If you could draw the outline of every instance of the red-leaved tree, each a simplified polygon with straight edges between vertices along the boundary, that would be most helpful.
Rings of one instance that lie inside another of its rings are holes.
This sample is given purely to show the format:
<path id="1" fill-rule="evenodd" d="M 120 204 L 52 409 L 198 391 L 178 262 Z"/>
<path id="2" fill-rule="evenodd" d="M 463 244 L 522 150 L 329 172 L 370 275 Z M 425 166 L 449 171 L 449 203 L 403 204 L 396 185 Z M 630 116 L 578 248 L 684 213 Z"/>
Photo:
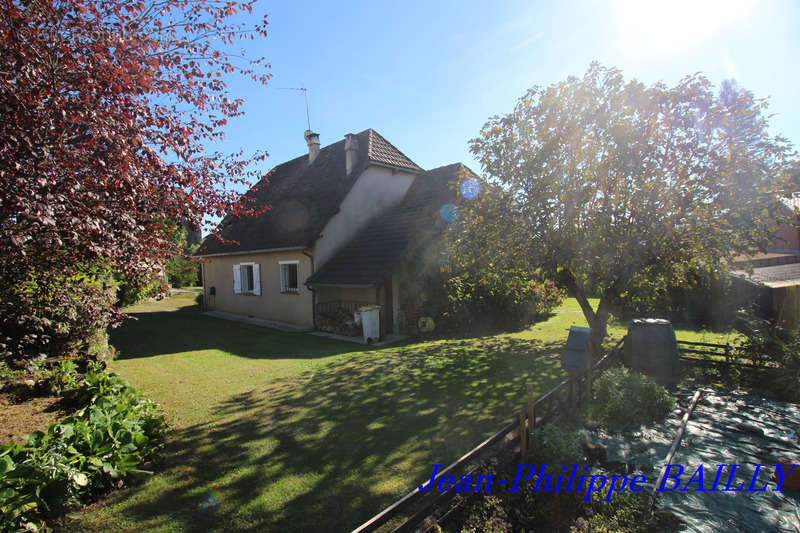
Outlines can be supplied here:
<path id="1" fill-rule="evenodd" d="M 271 74 L 263 58 L 250 58 L 236 49 L 236 41 L 266 36 L 267 21 L 253 16 L 253 2 L 190 0 L 145 2 L 60 0 L 11 0 L 0 3 L 0 351 L 4 358 L 20 358 L 85 350 L 94 337 L 121 317 L 114 308 L 108 272 L 116 271 L 128 280 L 144 279 L 159 269 L 165 257 L 177 251 L 166 227 L 175 223 L 198 227 L 206 215 L 253 214 L 255 208 L 242 203 L 233 185 L 252 182 L 257 175 L 253 163 L 265 154 L 211 154 L 208 147 L 221 138 L 227 119 L 241 114 L 243 100 L 228 97 L 227 79 L 240 75 L 265 85 Z"/>

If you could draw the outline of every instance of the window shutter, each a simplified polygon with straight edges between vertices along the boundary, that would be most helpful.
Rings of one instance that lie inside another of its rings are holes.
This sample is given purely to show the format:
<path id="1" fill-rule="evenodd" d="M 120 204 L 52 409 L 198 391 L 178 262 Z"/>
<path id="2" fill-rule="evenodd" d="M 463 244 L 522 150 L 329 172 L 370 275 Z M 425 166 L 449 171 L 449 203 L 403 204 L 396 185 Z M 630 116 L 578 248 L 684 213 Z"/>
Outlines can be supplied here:
<path id="1" fill-rule="evenodd" d="M 253 266 L 253 294 L 257 295 L 261 295 L 260 269 L 260 265 L 256 263 Z"/>
<path id="2" fill-rule="evenodd" d="M 239 264 L 235 264 L 233 267 L 233 290 L 235 294 L 241 293 L 241 270 Z"/>
<path id="3" fill-rule="evenodd" d="M 286 278 L 287 278 L 286 273 L 286 265 L 281 264 L 280 267 L 280 291 L 282 292 L 286 292 L 287 281 Z"/>

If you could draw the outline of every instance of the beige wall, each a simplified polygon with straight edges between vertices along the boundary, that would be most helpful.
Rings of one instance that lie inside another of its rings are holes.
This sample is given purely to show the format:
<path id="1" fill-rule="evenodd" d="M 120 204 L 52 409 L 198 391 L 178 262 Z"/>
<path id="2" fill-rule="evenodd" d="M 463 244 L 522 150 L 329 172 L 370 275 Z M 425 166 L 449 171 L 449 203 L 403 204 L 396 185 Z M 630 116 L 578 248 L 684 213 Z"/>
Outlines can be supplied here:
<path id="1" fill-rule="evenodd" d="M 315 265 L 318 270 L 343 246 L 349 242 L 368 220 L 394 206 L 400 202 L 415 178 L 414 174 L 396 171 L 395 173 L 390 169 L 373 165 L 368 167 L 359 177 L 341 204 L 340 211 L 330 219 L 322 231 L 322 237 L 316 242 L 314 250 Z"/>
<path id="2" fill-rule="evenodd" d="M 313 322 L 312 306 L 312 293 L 304 286 L 304 282 L 311 273 L 310 258 L 299 251 L 285 251 L 210 257 L 205 259 L 203 266 L 204 287 L 207 310 L 217 310 L 283 322 L 311 327 Z M 261 295 L 235 294 L 233 290 L 233 265 L 247 262 L 258 263 L 260 268 Z M 294 261 L 298 261 L 298 274 L 299 294 L 281 294 L 279 261 Z M 210 296 L 208 289 L 215 286 L 216 296 Z"/>

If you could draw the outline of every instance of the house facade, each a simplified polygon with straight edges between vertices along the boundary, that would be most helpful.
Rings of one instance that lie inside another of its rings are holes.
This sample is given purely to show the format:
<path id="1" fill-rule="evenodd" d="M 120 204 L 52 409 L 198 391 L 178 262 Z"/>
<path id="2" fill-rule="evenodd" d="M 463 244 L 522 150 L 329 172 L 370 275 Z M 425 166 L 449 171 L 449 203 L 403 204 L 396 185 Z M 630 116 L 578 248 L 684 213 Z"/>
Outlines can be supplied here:
<path id="1" fill-rule="evenodd" d="M 206 238 L 195 255 L 201 258 L 205 308 L 312 328 L 316 326 L 320 317 L 352 312 L 360 306 L 374 304 L 381 305 L 381 334 L 398 333 L 404 330 L 409 313 L 403 304 L 412 299 L 408 293 L 413 284 L 403 279 L 411 249 L 442 230 L 442 222 L 435 220 L 443 203 L 457 201 L 452 184 L 469 172 L 463 165 L 456 164 L 426 172 L 374 130 L 369 129 L 322 148 L 317 134 L 307 131 L 305 135 L 309 153 L 275 167 L 268 176 L 268 185 L 247 191 L 258 204 L 267 206 L 268 210 L 258 217 L 223 220 L 218 235 Z"/>

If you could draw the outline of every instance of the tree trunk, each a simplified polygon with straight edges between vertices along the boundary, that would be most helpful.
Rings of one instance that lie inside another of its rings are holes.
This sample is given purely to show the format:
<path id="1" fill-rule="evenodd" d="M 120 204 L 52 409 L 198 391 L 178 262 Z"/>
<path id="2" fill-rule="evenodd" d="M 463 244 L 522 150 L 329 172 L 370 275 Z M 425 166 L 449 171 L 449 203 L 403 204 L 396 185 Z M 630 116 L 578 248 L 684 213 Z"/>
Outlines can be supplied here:
<path id="1" fill-rule="evenodd" d="M 607 334 L 607 325 L 610 315 L 607 303 L 605 298 L 601 296 L 597 311 L 593 310 L 583 290 L 575 284 L 572 288 L 576 298 L 591 329 L 590 344 L 593 356 L 596 360 L 602 357 L 602 343 Z"/>

